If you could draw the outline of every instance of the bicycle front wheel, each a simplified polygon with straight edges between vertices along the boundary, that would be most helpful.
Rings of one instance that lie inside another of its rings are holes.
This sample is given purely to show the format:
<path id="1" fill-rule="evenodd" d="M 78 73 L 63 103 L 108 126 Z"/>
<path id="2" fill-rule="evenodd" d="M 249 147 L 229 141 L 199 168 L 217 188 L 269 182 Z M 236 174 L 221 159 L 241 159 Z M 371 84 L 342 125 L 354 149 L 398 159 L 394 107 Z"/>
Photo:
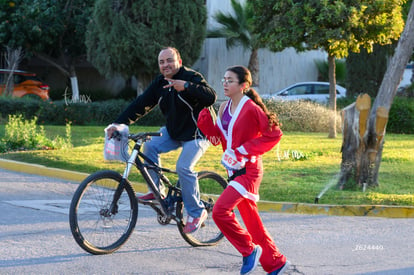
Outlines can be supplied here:
<path id="1" fill-rule="evenodd" d="M 206 221 L 201 225 L 200 229 L 193 233 L 189 234 L 183 232 L 185 224 L 184 223 L 184 219 L 187 215 L 182 201 L 177 203 L 176 214 L 182 222 L 177 223 L 180 234 L 189 244 L 195 247 L 200 246 L 212 246 L 217 244 L 224 236 L 216 225 L 212 218 L 212 212 L 215 202 L 219 196 L 227 186 L 227 182 L 223 177 L 216 173 L 207 171 L 198 172 L 198 180 L 201 200 L 204 204 L 208 214 Z"/>
<path id="2" fill-rule="evenodd" d="M 93 174 L 86 178 L 78 187 L 72 199 L 69 212 L 69 219 L 71 231 L 75 240 L 82 249 L 92 254 L 106 254 L 111 253 L 120 248 L 129 238 L 136 224 L 138 212 L 138 205 L 136 200 L 135 193 L 129 182 L 126 182 L 119 199 L 115 207 L 111 207 L 114 197 L 115 192 L 122 180 L 121 175 L 114 171 L 109 171 L 105 170 Z"/>

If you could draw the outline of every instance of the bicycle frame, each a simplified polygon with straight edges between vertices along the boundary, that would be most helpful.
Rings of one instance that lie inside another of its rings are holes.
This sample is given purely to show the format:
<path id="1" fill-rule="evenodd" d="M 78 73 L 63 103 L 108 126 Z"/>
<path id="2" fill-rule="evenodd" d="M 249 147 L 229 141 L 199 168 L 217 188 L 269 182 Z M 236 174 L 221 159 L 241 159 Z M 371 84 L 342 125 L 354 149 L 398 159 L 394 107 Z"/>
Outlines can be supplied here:
<path id="1" fill-rule="evenodd" d="M 164 168 L 150 160 L 141 150 L 143 144 L 153 136 L 159 136 L 160 133 L 146 133 L 129 134 L 128 139 L 135 143 L 132 150 L 131 155 L 127 161 L 123 174 L 113 170 L 104 170 L 95 172 L 84 179 L 77 189 L 71 201 L 69 212 L 69 221 L 72 234 L 79 247 L 92 254 L 107 254 L 116 251 L 127 241 L 136 225 L 138 214 L 138 203 L 150 206 L 157 214 L 157 221 L 162 225 L 168 225 L 172 219 L 176 222 L 180 234 L 191 246 L 211 246 L 217 244 L 224 236 L 217 227 L 212 219 L 212 211 L 216 198 L 227 186 L 227 181 L 219 174 L 209 171 L 200 171 L 197 177 L 200 189 L 200 198 L 208 214 L 207 218 L 196 232 L 188 233 L 184 231 L 185 226 L 184 221 L 185 210 L 179 181 L 171 183 L 167 176 L 171 174 L 177 175 L 176 171 Z M 128 178 L 132 170 L 132 165 L 136 167 L 145 180 L 150 191 L 154 193 L 156 199 L 149 201 L 137 200 L 136 193 Z M 160 181 L 169 190 L 165 198 L 161 195 L 156 180 L 152 180 L 152 172 L 156 173 Z M 117 187 L 111 188 L 115 183 Z"/>
<path id="2" fill-rule="evenodd" d="M 117 203 L 127 181 L 133 166 L 137 166 L 136 167 L 143 177 L 149 188 L 155 196 L 157 201 L 160 203 L 161 208 L 155 206 L 149 203 L 152 208 L 159 214 L 168 218 L 177 218 L 170 213 L 172 212 L 170 208 L 171 202 L 170 200 L 163 200 L 157 186 L 149 173 L 149 169 L 156 171 L 159 177 L 161 182 L 169 188 L 168 197 L 173 199 L 172 203 L 174 203 L 181 194 L 181 190 L 175 186 L 173 186 L 167 177 L 162 172 L 177 174 L 176 171 L 166 168 L 161 167 L 148 158 L 145 154 L 141 152 L 142 140 L 136 140 L 130 157 L 127 162 L 126 167 L 123 173 L 122 180 L 117 189 L 114 195 L 110 210 L 112 214 L 115 214 L 117 210 Z"/>

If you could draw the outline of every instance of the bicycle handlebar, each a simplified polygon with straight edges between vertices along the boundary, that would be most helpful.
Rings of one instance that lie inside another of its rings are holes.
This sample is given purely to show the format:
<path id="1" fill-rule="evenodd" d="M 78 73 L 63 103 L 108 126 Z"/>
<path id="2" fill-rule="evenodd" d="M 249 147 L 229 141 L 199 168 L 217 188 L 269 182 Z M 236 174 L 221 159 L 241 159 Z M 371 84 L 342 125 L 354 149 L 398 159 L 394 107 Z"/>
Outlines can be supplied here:
<path id="1" fill-rule="evenodd" d="M 132 140 L 136 142 L 140 141 L 140 140 L 144 142 L 149 140 L 152 136 L 160 136 L 162 135 L 161 132 L 140 132 L 142 133 L 130 134 L 128 135 L 128 139 Z M 118 131 L 114 131 L 112 134 L 111 138 L 118 139 L 116 140 L 121 140 L 122 136 L 120 132 Z"/>
<path id="2" fill-rule="evenodd" d="M 163 135 L 159 132 L 144 132 L 140 133 L 134 134 L 129 134 L 128 137 L 128 139 L 130 139 L 136 142 L 140 140 L 142 141 L 146 141 L 150 139 L 150 137 L 155 136 L 159 136 Z"/>

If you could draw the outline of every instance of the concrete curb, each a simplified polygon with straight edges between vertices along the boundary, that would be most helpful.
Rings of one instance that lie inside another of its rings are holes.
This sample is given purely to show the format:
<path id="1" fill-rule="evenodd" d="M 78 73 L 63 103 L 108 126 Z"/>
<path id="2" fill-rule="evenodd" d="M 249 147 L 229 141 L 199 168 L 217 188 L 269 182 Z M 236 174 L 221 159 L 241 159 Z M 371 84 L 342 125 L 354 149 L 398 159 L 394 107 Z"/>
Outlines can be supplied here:
<path id="1" fill-rule="evenodd" d="M 347 216 L 366 216 L 392 218 L 414 218 L 414 207 L 408 206 L 365 205 L 337 205 L 315 204 L 280 202 L 260 201 L 258 203 L 258 207 L 260 211 L 294 213 L 301 214 L 324 215 Z M 21 162 L 10 160 L 0 158 L 0 168 L 13 171 L 63 179 L 80 182 L 90 174 L 70 171 L 62 169 L 46 167 L 46 166 Z M 137 192 L 142 193 L 148 192 L 145 184 L 135 184 L 134 187 Z"/>
<path id="2" fill-rule="evenodd" d="M 43 165 L 33 164 L 4 159 L 0 159 L 0 168 L 13 171 L 39 175 L 44 176 L 80 182 L 90 174 L 85 173 L 75 172 L 57 168 L 53 168 L 47 167 Z"/>
<path id="3" fill-rule="evenodd" d="M 16 161 L 5 159 L 0 159 L 0 168 L 13 171 L 44 176 L 61 179 L 74 181 L 79 183 L 83 181 L 90 174 L 84 173 L 66 170 L 57 168 L 53 168 L 42 165 L 28 163 Z M 134 182 L 134 188 L 136 192 L 142 193 L 146 193 L 148 190 L 146 185 L 137 183 L 136 185 Z"/>
<path id="4" fill-rule="evenodd" d="M 258 206 L 261 211 L 269 211 L 303 214 L 322 215 L 345 216 L 368 216 L 373 217 L 396 218 L 414 218 L 414 207 L 406 206 L 369 205 L 339 205 L 317 204 L 278 202 L 259 201 Z"/>

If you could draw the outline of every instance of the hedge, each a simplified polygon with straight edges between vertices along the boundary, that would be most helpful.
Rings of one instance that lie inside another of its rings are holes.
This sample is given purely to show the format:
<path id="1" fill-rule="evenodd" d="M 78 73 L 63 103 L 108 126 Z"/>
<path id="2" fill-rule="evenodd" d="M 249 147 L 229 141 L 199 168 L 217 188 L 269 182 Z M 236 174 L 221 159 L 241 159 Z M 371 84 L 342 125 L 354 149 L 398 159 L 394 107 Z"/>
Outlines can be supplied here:
<path id="1" fill-rule="evenodd" d="M 75 125 L 106 125 L 114 121 L 121 112 L 128 106 L 131 101 L 116 99 L 98 102 L 78 103 L 71 103 L 69 104 L 64 101 L 48 101 L 48 102 L 29 99 L 0 97 L 0 112 L 3 122 L 6 120 L 9 114 L 22 114 L 26 119 L 30 119 L 37 115 L 39 124 L 56 125 L 65 125 L 68 121 Z M 137 124 L 146 126 L 150 125 L 157 126 L 163 125 L 165 120 L 159 109 L 160 108 L 156 108 L 139 120 Z"/>
<path id="2" fill-rule="evenodd" d="M 386 130 L 390 133 L 405 134 L 414 134 L 414 98 L 405 96 L 396 96 L 393 101 L 393 103 L 389 112 L 389 118 Z M 352 103 L 355 102 L 355 99 L 344 98 L 342 99 L 338 99 L 338 109 L 343 108 Z M 374 102 L 375 98 L 371 98 L 372 102 Z"/>
<path id="3" fill-rule="evenodd" d="M 114 121 L 119 114 L 127 107 L 131 100 L 115 99 L 97 102 L 81 103 L 72 103 L 68 104 L 64 101 L 51 101 L 47 102 L 30 99 L 13 98 L 0 96 L 0 122 L 5 124 L 9 114 L 21 114 L 27 119 L 31 119 L 36 115 L 38 118 L 38 123 L 48 125 L 65 125 L 68 121 L 75 125 L 106 125 Z M 304 102 L 292 102 L 288 104 L 284 104 L 279 102 L 271 103 L 266 101 L 270 110 L 275 111 L 279 114 L 281 120 L 285 125 L 282 129 L 290 131 L 315 132 L 324 131 L 326 127 L 323 122 L 327 115 L 325 107 L 314 103 Z M 393 133 L 414 134 L 414 98 L 395 97 L 394 101 L 389 114 L 389 121 L 387 127 L 387 132 Z M 160 126 L 165 123 L 165 119 L 157 106 L 156 108 L 138 121 L 136 125 L 151 126 Z M 353 102 L 351 100 L 342 99 L 338 101 L 338 110 Z"/>

